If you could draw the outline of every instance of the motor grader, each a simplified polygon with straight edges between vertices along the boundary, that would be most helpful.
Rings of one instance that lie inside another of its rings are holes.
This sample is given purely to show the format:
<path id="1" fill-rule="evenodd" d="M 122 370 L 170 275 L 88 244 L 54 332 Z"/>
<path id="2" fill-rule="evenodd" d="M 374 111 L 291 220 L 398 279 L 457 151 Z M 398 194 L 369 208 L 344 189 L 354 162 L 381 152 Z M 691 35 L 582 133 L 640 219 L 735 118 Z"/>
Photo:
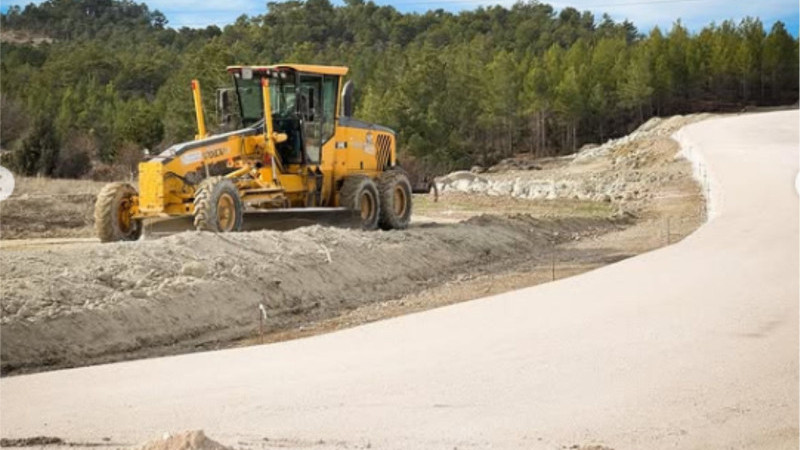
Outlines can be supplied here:
<path id="1" fill-rule="evenodd" d="M 231 66 L 226 69 L 233 77 L 234 87 L 217 95 L 226 120 L 238 115 L 238 130 L 212 135 L 207 134 L 200 85 L 195 79 L 191 83 L 198 131 L 195 140 L 175 145 L 138 164 L 138 190 L 129 183 L 112 183 L 105 186 L 97 198 L 94 214 L 97 234 L 103 242 L 139 239 L 145 224 L 166 219 L 185 219 L 196 229 L 217 232 L 239 231 L 253 213 L 264 213 L 280 220 L 289 212 L 311 217 L 310 224 L 329 213 L 340 212 L 350 214 L 362 229 L 402 229 L 408 226 L 412 209 L 411 188 L 407 175 L 396 165 L 396 135 L 391 129 L 352 118 L 352 83 L 344 81 L 347 67 L 288 64 L 266 66 Z M 238 105 L 238 114 L 225 114 L 226 105 Z"/>

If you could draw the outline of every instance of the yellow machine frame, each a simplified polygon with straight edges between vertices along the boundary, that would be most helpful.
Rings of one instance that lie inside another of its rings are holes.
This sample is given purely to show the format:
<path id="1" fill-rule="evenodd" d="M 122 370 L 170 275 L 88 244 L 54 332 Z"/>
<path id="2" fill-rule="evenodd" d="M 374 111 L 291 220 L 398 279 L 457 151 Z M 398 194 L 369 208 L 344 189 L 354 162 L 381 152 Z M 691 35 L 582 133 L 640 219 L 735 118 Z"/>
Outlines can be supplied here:
<path id="1" fill-rule="evenodd" d="M 199 82 L 193 80 L 191 84 L 198 130 L 196 140 L 171 147 L 155 157 L 139 164 L 139 192 L 133 203 L 130 216 L 134 219 L 190 215 L 194 213 L 193 202 L 199 180 L 212 176 L 222 176 L 232 180 L 237 186 L 242 202 L 252 208 L 270 209 L 295 207 L 340 206 L 338 192 L 345 177 L 361 173 L 371 178 L 396 165 L 396 140 L 394 132 L 387 128 L 359 121 L 341 114 L 343 79 L 349 69 L 345 67 L 290 64 L 268 66 L 231 66 L 226 69 L 235 76 L 248 72 L 261 78 L 264 119 L 263 132 L 255 127 L 212 136 L 207 135 Z M 337 77 L 337 89 L 333 136 L 322 144 L 319 162 L 302 164 L 284 164 L 275 147 L 287 139 L 286 134 L 275 132 L 271 108 L 269 84 L 273 76 L 282 72 L 294 74 L 330 75 Z"/>

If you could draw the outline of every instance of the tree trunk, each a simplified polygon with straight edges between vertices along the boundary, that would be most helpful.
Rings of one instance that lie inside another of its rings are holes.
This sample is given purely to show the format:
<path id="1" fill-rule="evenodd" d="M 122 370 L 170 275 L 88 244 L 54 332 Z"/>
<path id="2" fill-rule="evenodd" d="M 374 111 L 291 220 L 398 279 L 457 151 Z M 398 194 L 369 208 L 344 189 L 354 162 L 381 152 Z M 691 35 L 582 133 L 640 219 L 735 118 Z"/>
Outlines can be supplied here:
<path id="1" fill-rule="evenodd" d="M 545 112 L 542 112 L 541 121 L 542 133 L 541 137 L 542 135 L 541 147 L 543 151 L 547 151 L 547 117 Z"/>
<path id="2" fill-rule="evenodd" d="M 742 91 L 742 97 L 745 102 L 747 99 L 747 92 L 746 81 L 746 77 L 743 76 L 742 79 L 741 83 Z"/>
<path id="3" fill-rule="evenodd" d="M 577 133 L 577 121 L 574 122 L 572 129 L 572 149 L 574 153 L 577 149 L 577 137 L 576 139 Z"/>
<path id="4" fill-rule="evenodd" d="M 514 125 L 513 120 L 506 119 L 506 125 L 507 147 L 507 154 L 511 154 L 513 152 L 514 144 L 513 139 L 514 141 Z"/>
<path id="5" fill-rule="evenodd" d="M 546 127 L 544 119 L 544 111 L 540 111 L 538 114 L 539 127 L 538 132 L 538 153 L 540 157 L 545 150 L 544 139 L 546 132 Z"/>

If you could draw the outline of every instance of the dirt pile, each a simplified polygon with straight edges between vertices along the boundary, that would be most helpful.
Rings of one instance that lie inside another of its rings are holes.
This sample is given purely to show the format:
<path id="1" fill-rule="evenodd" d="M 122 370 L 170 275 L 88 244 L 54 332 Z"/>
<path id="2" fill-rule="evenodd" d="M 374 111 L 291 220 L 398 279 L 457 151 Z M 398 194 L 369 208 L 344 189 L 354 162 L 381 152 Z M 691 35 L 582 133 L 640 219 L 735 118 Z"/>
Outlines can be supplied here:
<path id="1" fill-rule="evenodd" d="M 166 435 L 162 438 L 151 441 L 140 447 L 139 450 L 232 450 L 231 448 L 223 445 L 207 437 L 202 430 L 198 430 Z"/>
<path id="2" fill-rule="evenodd" d="M 29 44 L 35 46 L 43 44 L 49 44 L 54 42 L 54 39 L 28 30 L 3 30 L 0 34 L 0 42 L 16 44 Z"/>
<path id="3" fill-rule="evenodd" d="M 684 125 L 708 118 L 708 113 L 686 116 L 675 116 L 667 119 L 653 118 L 631 134 L 619 139 L 611 140 L 600 146 L 587 146 L 579 153 L 559 158 L 548 158 L 540 160 L 529 160 L 527 164 L 521 163 L 527 156 L 521 155 L 513 159 L 515 164 L 505 161 L 481 174 L 462 171 L 452 173 L 436 180 L 440 193 L 457 192 L 495 196 L 507 196 L 532 200 L 549 199 L 569 199 L 619 203 L 626 202 L 626 210 L 637 208 L 631 202 L 644 202 L 652 198 L 661 186 L 674 180 L 675 176 L 669 165 L 676 158 L 677 145 L 669 136 Z M 529 170 L 529 166 L 540 168 L 542 170 Z"/>
<path id="4" fill-rule="evenodd" d="M 593 160 L 599 157 L 608 156 L 615 151 L 628 146 L 630 144 L 644 139 L 667 138 L 679 129 L 688 124 L 703 120 L 712 116 L 712 114 L 703 113 L 683 116 L 679 115 L 666 118 L 657 117 L 653 117 L 643 124 L 633 132 L 620 138 L 610 140 L 599 146 L 591 147 L 574 155 L 574 161 L 578 163 L 585 161 Z"/>
<path id="5" fill-rule="evenodd" d="M 0 252 L 3 285 L 0 354 L 3 373 L 49 367 L 62 367 L 211 348 L 254 335 L 259 328 L 260 304 L 267 310 L 266 332 L 270 332 L 335 316 L 360 305 L 394 299 L 471 271 L 530 264 L 551 259 L 552 241 L 567 242 L 620 228 L 622 224 L 605 219 L 537 220 L 526 216 L 504 217 L 477 217 L 459 224 L 418 226 L 402 232 L 367 232 L 312 226 L 287 232 L 267 231 L 247 232 L 222 235 L 192 231 L 156 240 L 113 244 L 94 244 Z"/>

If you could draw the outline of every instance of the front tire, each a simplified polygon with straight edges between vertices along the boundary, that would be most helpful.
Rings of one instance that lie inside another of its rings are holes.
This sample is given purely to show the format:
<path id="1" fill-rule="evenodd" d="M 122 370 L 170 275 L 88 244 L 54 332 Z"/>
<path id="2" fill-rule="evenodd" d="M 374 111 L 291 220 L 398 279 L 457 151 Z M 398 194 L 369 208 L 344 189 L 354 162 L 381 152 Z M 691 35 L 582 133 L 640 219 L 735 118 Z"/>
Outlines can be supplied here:
<path id="1" fill-rule="evenodd" d="M 196 192 L 194 202 L 194 226 L 198 231 L 229 232 L 241 230 L 243 219 L 243 205 L 236 186 L 231 180 L 221 177 L 210 177 L 201 182 Z"/>
<path id="2" fill-rule="evenodd" d="M 377 187 L 373 181 L 368 177 L 364 175 L 356 175 L 345 178 L 340 193 L 340 206 L 350 209 L 360 216 L 361 229 L 366 230 L 373 230 L 377 229 L 380 216 L 380 201 Z"/>
<path id="3" fill-rule="evenodd" d="M 406 229 L 410 222 L 412 211 L 412 191 L 410 182 L 407 176 L 403 171 L 393 171 L 382 172 L 378 179 L 378 186 L 380 194 L 381 206 L 381 211 L 379 223 L 380 227 L 385 230 L 394 229 Z"/>
<path id="4" fill-rule="evenodd" d="M 94 214 L 96 232 L 101 242 L 132 241 L 139 239 L 142 231 L 142 223 L 140 219 L 133 219 L 131 210 L 134 204 L 134 199 L 138 194 L 135 188 L 127 183 L 110 183 L 103 187 L 96 200 Z"/>

